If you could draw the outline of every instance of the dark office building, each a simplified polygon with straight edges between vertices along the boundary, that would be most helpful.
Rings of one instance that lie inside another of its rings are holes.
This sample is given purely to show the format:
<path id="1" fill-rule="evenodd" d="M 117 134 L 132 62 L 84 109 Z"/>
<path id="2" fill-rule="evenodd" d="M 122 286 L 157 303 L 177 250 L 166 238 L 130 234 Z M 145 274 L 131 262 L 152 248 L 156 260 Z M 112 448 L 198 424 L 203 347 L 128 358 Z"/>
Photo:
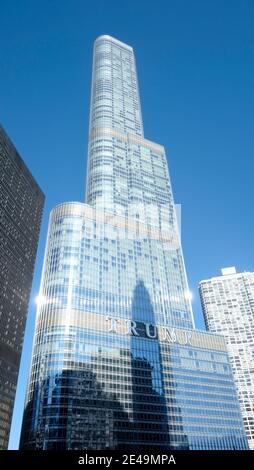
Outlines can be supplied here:
<path id="1" fill-rule="evenodd" d="M 0 450 L 7 449 L 10 429 L 20 360 L 28 306 L 40 229 L 44 200 L 44 195 L 2 127 L 0 125 Z"/>

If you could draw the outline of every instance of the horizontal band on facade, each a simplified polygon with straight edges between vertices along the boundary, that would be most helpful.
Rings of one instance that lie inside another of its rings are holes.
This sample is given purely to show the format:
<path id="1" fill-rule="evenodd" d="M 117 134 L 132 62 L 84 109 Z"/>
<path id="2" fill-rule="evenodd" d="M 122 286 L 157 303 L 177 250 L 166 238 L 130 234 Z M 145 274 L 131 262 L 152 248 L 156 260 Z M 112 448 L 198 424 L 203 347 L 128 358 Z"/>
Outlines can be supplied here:
<path id="1" fill-rule="evenodd" d="M 94 208 L 84 203 L 79 203 L 71 202 L 69 203 L 64 203 L 57 206 L 51 211 L 51 218 L 52 222 L 59 217 L 64 216 L 80 216 L 103 224 L 107 227 L 109 225 L 113 227 L 121 228 L 126 234 L 131 233 L 135 234 L 135 239 L 142 238 L 148 238 L 152 240 L 156 240 L 166 244 L 175 250 L 180 248 L 179 236 L 175 230 L 162 230 L 152 225 L 143 223 L 136 219 L 129 217 L 117 215 Z"/>
<path id="2" fill-rule="evenodd" d="M 72 309 L 58 309 L 50 308 L 50 314 L 48 309 L 42 308 L 38 316 L 36 327 L 36 333 L 47 328 L 63 326 L 67 329 L 71 327 L 86 329 L 104 333 L 112 333 L 126 336 L 128 335 L 150 340 L 158 340 L 163 343 L 176 344 L 183 346 L 190 346 L 205 349 L 211 349 L 226 352 L 225 340 L 222 336 L 210 334 L 201 331 L 157 325 L 146 323 L 136 322 L 126 318 L 118 318 L 87 311 L 83 311 Z"/>
<path id="3" fill-rule="evenodd" d="M 97 138 L 100 136 L 104 135 L 108 135 L 111 137 L 115 137 L 126 142 L 128 141 L 128 142 L 146 147 L 157 152 L 163 153 L 164 154 L 165 152 L 164 147 L 161 145 L 146 139 L 141 136 L 133 134 L 127 133 L 128 134 L 121 133 L 121 132 L 109 127 L 100 127 L 98 128 L 93 128 L 93 129 L 89 137 L 89 139 L 90 143 L 92 139 Z"/>

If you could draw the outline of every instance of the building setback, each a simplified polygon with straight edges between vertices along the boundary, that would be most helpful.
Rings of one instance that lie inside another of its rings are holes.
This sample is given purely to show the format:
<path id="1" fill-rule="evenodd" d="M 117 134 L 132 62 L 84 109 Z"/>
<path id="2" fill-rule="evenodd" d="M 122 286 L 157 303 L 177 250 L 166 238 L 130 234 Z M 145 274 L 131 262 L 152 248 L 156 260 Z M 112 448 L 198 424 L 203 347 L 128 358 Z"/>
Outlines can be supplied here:
<path id="1" fill-rule="evenodd" d="M 254 450 L 254 272 L 248 272 L 237 273 L 235 267 L 222 269 L 222 276 L 215 277 L 200 282 L 200 295 L 207 328 L 209 331 L 224 335 L 226 342 L 235 380 L 246 433 L 250 449 Z"/>
<path id="2" fill-rule="evenodd" d="M 20 360 L 33 273 L 44 202 L 44 195 L 2 127 L 0 125 L 0 449 L 7 449 Z"/>
<path id="3" fill-rule="evenodd" d="M 247 446 L 225 343 L 222 337 L 195 330 L 165 151 L 163 146 L 144 138 L 134 53 L 131 47 L 110 36 L 101 36 L 95 41 L 94 49 L 87 174 L 86 203 L 67 203 L 59 205 L 51 212 L 38 307 L 31 369 L 22 429 L 21 449 L 114 449 L 146 451 L 176 449 L 243 449 Z"/>

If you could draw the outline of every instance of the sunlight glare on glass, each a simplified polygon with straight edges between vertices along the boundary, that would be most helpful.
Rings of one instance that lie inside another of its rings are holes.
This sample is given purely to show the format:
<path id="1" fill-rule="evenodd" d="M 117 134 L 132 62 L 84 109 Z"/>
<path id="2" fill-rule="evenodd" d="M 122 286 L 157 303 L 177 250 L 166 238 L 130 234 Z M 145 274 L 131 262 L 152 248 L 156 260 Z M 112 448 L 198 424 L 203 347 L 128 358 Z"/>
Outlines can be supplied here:
<path id="1" fill-rule="evenodd" d="M 44 303 L 45 303 L 45 296 L 43 296 L 39 294 L 40 295 L 37 295 L 35 299 L 35 302 L 38 308 L 39 307 Z"/>
<path id="2" fill-rule="evenodd" d="M 185 298 L 191 302 L 193 299 L 193 292 L 189 290 L 188 289 L 185 293 Z"/>

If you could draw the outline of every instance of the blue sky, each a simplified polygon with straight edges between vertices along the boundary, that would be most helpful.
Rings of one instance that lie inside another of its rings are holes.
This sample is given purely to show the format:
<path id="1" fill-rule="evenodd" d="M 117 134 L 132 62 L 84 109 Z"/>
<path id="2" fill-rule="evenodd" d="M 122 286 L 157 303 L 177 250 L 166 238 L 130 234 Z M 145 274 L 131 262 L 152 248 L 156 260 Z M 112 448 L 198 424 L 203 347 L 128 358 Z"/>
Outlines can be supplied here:
<path id="1" fill-rule="evenodd" d="M 117 1 L 57 0 L 1 0 L 0 57 L 0 120 L 25 161 L 46 194 L 46 204 L 30 305 L 10 443 L 10 448 L 17 448 L 31 351 L 35 313 L 35 299 L 39 287 L 49 212 L 54 205 L 63 201 L 84 199 L 84 191 L 93 40 L 100 34 L 110 34 L 132 45 L 135 49 L 139 79 L 145 134 L 148 139 L 165 144 L 176 203 L 182 203 L 182 241 L 190 287 L 194 293 L 193 305 L 197 327 L 204 328 L 197 288 L 199 280 L 218 274 L 220 267 L 234 265 L 240 270 L 254 270 L 253 244 L 254 224 L 252 213 L 253 193 L 254 151 L 254 34 L 253 30 L 254 4 L 253 0 L 156 0 Z"/>

